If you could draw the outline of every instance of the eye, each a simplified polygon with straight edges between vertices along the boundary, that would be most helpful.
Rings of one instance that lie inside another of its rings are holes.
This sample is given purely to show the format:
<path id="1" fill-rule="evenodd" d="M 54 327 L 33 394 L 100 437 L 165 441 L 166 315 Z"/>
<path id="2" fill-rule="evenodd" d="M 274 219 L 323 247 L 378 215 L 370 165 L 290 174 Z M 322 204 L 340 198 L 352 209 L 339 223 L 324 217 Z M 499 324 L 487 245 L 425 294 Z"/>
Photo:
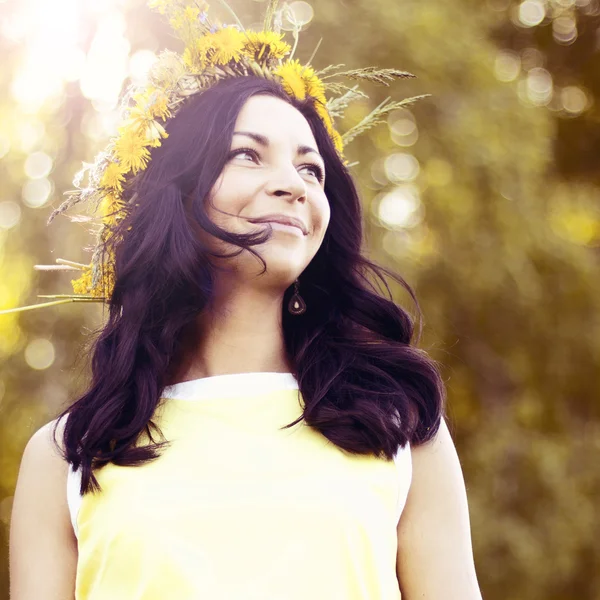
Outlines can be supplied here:
<path id="1" fill-rule="evenodd" d="M 235 157 L 241 154 L 250 154 L 254 156 L 255 158 L 258 157 L 258 153 L 254 150 L 250 148 L 241 148 L 231 151 L 229 157 L 230 159 Z"/>
<path id="2" fill-rule="evenodd" d="M 259 160 L 258 152 L 252 148 L 237 148 L 236 150 L 232 150 L 229 154 L 229 161 L 233 158 L 247 154 L 252 157 L 252 161 L 255 162 Z M 322 183 L 324 178 L 323 168 L 321 166 L 314 163 L 306 163 L 299 168 L 304 169 L 308 169 L 312 171 L 312 173 L 319 183 Z"/>
<path id="3" fill-rule="evenodd" d="M 318 165 L 314 163 L 309 163 L 301 166 L 304 168 L 307 168 L 312 169 L 313 173 L 319 182 L 322 182 L 323 180 L 324 175 L 323 170 L 320 165 Z"/>

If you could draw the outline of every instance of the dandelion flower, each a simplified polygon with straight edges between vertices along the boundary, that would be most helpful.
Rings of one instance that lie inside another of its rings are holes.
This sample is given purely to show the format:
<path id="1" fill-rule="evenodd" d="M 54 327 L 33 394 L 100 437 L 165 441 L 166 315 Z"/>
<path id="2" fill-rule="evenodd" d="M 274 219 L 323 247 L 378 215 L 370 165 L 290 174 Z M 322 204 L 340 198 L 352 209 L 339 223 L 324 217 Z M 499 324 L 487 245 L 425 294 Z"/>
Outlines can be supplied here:
<path id="1" fill-rule="evenodd" d="M 160 118 L 165 120 L 172 115 L 168 106 L 169 98 L 165 92 L 151 85 L 149 88 L 135 95 L 134 98 L 136 105 L 135 109 L 131 109 L 145 115 L 149 118 Z"/>
<path id="2" fill-rule="evenodd" d="M 122 214 L 120 214 L 125 205 L 123 201 L 116 195 L 109 193 L 102 198 L 99 207 L 103 223 L 109 226 L 115 226 L 118 221 L 122 219 Z"/>
<path id="3" fill-rule="evenodd" d="M 159 118 L 165 121 L 171 114 L 168 104 L 168 97 L 163 91 L 151 86 L 147 90 L 137 93 L 134 97 L 136 105 L 128 110 L 128 120 L 118 129 L 122 133 L 130 131 L 135 135 L 138 135 L 147 140 L 149 146 L 155 147 L 160 145 L 160 139 L 168 137 L 166 130 L 155 118 Z"/>
<path id="4" fill-rule="evenodd" d="M 209 61 L 216 65 L 225 65 L 231 61 L 239 61 L 244 48 L 244 34 L 234 27 L 225 27 L 210 35 L 210 54 Z"/>
<path id="5" fill-rule="evenodd" d="M 123 167 L 121 164 L 114 162 L 110 162 L 103 173 L 100 185 L 104 188 L 109 188 L 118 191 L 122 191 L 122 184 L 125 179 L 125 172 Z"/>
<path id="6" fill-rule="evenodd" d="M 130 135 L 142 137 L 148 147 L 157 147 L 161 145 L 161 138 L 167 138 L 168 134 L 162 124 L 154 120 L 143 114 L 134 114 L 134 116 L 128 120 L 119 128 L 119 132 L 124 135 Z"/>
<path id="7" fill-rule="evenodd" d="M 289 95 L 302 100 L 306 98 L 306 89 L 304 80 L 302 74 L 303 67 L 296 58 L 286 62 L 275 69 L 274 73 L 281 78 L 284 89 Z"/>
<path id="8" fill-rule="evenodd" d="M 317 101 L 314 105 L 316 111 L 319 115 L 325 126 L 333 142 L 336 149 L 341 156 L 343 153 L 343 143 L 341 135 L 337 131 L 334 126 L 331 117 L 324 103 Z"/>
<path id="9" fill-rule="evenodd" d="M 133 129 L 124 129 L 121 136 L 115 142 L 115 154 L 120 162 L 127 171 L 132 171 L 134 174 L 141 170 L 145 169 L 150 156 L 148 148 L 148 141 L 138 132 Z"/>
<path id="10" fill-rule="evenodd" d="M 280 34 L 270 31 L 257 32 L 249 31 L 245 31 L 244 53 L 250 58 L 258 61 L 264 58 L 271 58 L 280 59 L 287 55 L 291 50 L 291 46 L 282 40 L 284 34 Z"/>
<path id="11" fill-rule="evenodd" d="M 313 68 L 309 66 L 305 66 L 302 72 L 302 78 L 304 79 L 305 85 L 306 93 L 325 105 L 326 102 L 324 83 L 316 76 Z"/>
<path id="12" fill-rule="evenodd" d="M 304 66 L 296 59 L 287 61 L 273 71 L 281 78 L 283 86 L 287 93 L 294 97 L 303 100 L 308 94 L 316 100 L 324 104 L 326 103 L 325 88 L 321 80 L 317 77 L 313 68 L 309 66 Z"/>
<path id="13" fill-rule="evenodd" d="M 205 35 L 198 39 L 192 47 L 187 47 L 182 56 L 184 63 L 192 72 L 204 70 L 207 64 L 207 58 L 209 51 L 212 51 L 212 44 L 209 36 Z"/>

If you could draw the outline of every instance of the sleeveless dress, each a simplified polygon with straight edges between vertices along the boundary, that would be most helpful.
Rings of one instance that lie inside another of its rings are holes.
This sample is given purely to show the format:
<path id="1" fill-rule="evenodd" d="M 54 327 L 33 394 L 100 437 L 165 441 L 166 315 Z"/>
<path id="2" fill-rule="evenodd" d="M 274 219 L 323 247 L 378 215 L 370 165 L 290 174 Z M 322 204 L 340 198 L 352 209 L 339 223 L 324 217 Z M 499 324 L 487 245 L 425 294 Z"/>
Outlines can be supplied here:
<path id="1" fill-rule="evenodd" d="M 67 497 L 78 548 L 75 600 L 397 600 L 401 598 L 396 574 L 397 526 L 409 489 L 412 473 L 410 445 L 400 448 L 394 460 L 352 454 L 337 447 L 318 431 L 301 422 L 289 429 L 278 429 L 302 415 L 302 396 L 293 373 L 261 372 L 214 376 L 167 386 L 153 418 L 171 444 L 163 449 L 160 458 L 135 468 L 109 464 L 94 473 L 103 491 L 79 495 L 80 473 L 69 468 Z"/>

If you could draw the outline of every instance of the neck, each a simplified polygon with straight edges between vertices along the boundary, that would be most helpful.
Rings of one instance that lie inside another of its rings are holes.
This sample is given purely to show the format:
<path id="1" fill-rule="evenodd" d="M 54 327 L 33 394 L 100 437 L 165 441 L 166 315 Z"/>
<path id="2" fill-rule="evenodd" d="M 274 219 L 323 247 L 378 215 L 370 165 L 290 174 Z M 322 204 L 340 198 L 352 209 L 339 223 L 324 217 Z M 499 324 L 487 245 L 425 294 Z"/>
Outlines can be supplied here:
<path id="1" fill-rule="evenodd" d="M 172 383 L 219 375 L 256 372 L 293 372 L 286 355 L 281 316 L 283 293 L 274 294 L 272 290 L 253 288 L 249 287 L 237 293 L 223 294 L 216 296 L 215 302 L 198 317 L 193 331 L 186 332 L 189 341 L 182 361 Z"/>

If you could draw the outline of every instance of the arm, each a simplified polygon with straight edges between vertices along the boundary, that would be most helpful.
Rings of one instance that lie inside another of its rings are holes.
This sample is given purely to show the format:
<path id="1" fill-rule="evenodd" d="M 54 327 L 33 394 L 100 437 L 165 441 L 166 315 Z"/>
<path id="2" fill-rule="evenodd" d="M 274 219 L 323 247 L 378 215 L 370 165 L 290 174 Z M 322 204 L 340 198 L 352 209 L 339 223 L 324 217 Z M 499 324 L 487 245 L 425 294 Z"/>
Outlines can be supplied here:
<path id="1" fill-rule="evenodd" d="M 10 600 L 73 600 L 75 596 L 75 584 L 77 557 L 77 542 L 70 519 L 66 496 L 66 487 L 68 464 L 59 454 L 52 439 L 53 421 L 40 428 L 28 441 L 23 454 L 14 497 L 11 520 L 9 550 L 10 580 Z M 62 443 L 62 423 L 57 430 L 57 442 Z"/>
<path id="2" fill-rule="evenodd" d="M 397 528 L 398 538 L 397 573 L 403 600 L 482 600 L 476 575 L 471 540 L 467 498 L 464 480 L 457 453 L 446 423 L 443 419 L 440 428 L 433 440 L 423 445 L 412 448 L 413 476 L 406 503 Z"/>

